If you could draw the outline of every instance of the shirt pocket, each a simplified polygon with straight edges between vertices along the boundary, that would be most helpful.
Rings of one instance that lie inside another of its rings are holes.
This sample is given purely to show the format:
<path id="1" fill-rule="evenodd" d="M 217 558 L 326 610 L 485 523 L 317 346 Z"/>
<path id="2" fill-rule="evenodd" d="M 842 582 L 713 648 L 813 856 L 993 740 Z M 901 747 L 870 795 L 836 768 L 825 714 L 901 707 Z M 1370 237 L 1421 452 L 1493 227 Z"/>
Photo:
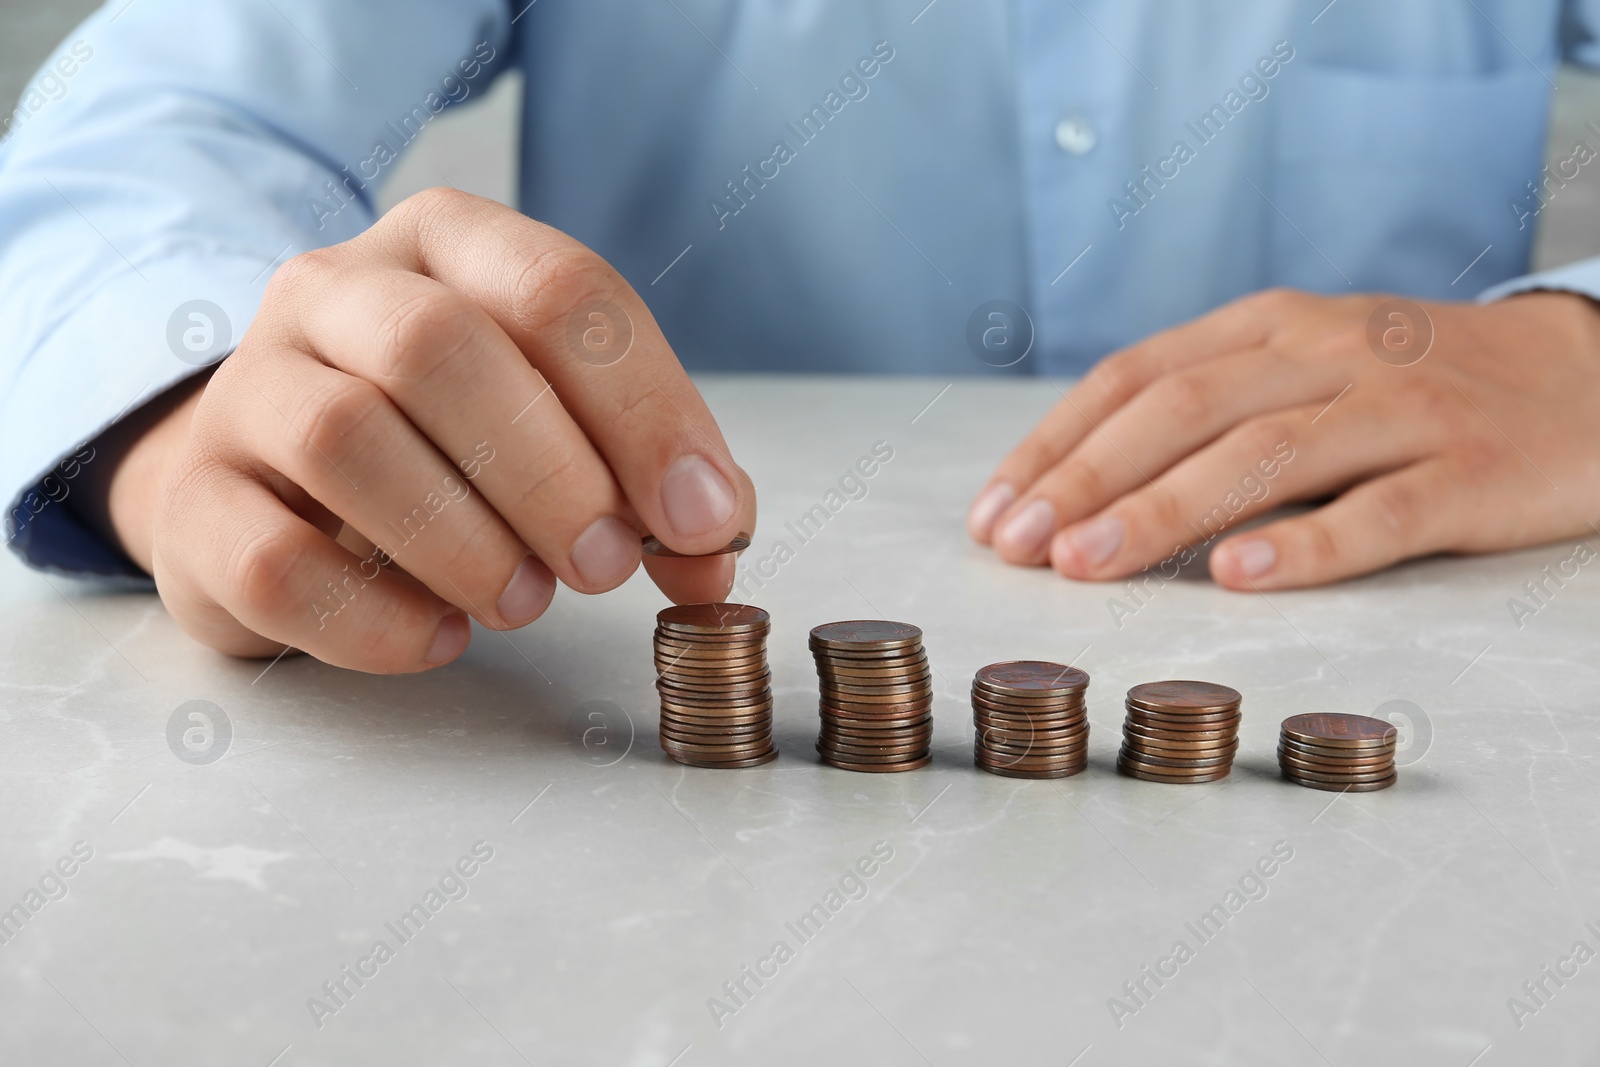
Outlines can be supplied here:
<path id="1" fill-rule="evenodd" d="M 1534 205 L 1526 183 L 1540 177 L 1551 84 L 1531 63 L 1489 74 L 1461 77 L 1416 77 L 1310 64 L 1288 69 L 1276 88 L 1267 228 L 1270 282 L 1323 292 L 1390 291 L 1428 298 L 1468 299 L 1491 284 L 1526 271 L 1534 225 L 1532 217 L 1519 220 L 1512 204 Z"/>

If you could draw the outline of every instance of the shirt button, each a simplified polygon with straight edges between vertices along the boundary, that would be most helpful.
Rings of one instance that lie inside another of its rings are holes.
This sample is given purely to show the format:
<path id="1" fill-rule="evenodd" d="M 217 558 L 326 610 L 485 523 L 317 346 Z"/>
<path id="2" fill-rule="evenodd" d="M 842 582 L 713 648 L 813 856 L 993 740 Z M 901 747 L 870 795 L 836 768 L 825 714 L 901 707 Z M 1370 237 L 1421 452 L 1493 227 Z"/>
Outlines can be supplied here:
<path id="1" fill-rule="evenodd" d="M 1092 126 L 1080 116 L 1073 115 L 1060 119 L 1055 128 L 1055 140 L 1060 149 L 1071 154 L 1081 156 L 1092 150 L 1096 142 L 1096 134 Z"/>

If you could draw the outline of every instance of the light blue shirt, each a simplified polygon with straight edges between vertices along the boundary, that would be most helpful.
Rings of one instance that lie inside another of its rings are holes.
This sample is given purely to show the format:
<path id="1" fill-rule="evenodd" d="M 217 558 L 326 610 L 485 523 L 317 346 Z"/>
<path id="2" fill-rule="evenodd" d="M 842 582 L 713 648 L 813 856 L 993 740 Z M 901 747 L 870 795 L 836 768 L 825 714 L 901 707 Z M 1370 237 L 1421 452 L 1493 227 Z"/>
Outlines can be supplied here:
<path id="1" fill-rule="evenodd" d="M 640 292 L 690 369 L 1075 375 L 1111 350 L 1264 286 L 1466 299 L 1540 285 L 1600 295 L 1600 261 L 1523 279 L 1536 214 L 1573 174 L 1540 173 L 1548 104 L 1558 60 L 1599 61 L 1600 0 L 1235 0 L 1202 4 L 1139 0 L 423 0 L 114 1 L 69 36 L 10 117 L 0 152 L 0 478 L 13 547 L 33 564 L 77 573 L 134 574 L 131 564 L 87 533 L 64 506 L 90 440 L 123 413 L 232 349 L 248 325 L 274 267 L 297 252 L 351 238 L 373 222 L 373 192 L 406 144 L 446 106 L 481 95 L 496 75 L 514 65 L 526 73 L 520 208 L 600 251 Z"/>

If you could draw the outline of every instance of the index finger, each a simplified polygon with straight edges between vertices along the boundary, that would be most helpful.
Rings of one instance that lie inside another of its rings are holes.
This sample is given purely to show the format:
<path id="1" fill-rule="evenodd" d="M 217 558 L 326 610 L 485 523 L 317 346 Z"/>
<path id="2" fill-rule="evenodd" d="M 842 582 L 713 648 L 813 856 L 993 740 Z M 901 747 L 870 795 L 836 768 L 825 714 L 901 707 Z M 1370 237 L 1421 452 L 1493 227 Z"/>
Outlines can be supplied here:
<path id="1" fill-rule="evenodd" d="M 414 196 L 394 209 L 357 241 L 371 241 L 401 268 L 425 274 L 462 293 L 487 312 L 541 374 L 615 475 L 640 521 L 666 545 L 685 554 L 701 554 L 724 546 L 741 530 L 753 529 L 755 504 L 713 417 L 640 297 L 604 259 L 573 238 L 495 202 L 445 188 Z"/>

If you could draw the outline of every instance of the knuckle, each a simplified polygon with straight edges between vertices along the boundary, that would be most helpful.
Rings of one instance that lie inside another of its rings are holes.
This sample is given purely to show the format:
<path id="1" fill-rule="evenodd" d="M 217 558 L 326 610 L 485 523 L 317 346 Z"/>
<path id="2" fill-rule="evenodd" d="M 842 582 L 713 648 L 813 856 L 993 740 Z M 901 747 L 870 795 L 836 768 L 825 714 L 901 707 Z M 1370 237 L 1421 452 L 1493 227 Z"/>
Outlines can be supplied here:
<path id="1" fill-rule="evenodd" d="M 301 587 L 306 559 L 306 550 L 287 529 L 276 526 L 259 528 L 230 554 L 221 579 L 226 602 L 245 606 L 250 612 L 274 619 L 287 618 L 302 602 Z"/>
<path id="2" fill-rule="evenodd" d="M 1257 310 L 1271 314 L 1288 313 L 1299 307 L 1306 294 L 1296 289 L 1276 285 L 1245 297 L 1244 302 L 1250 304 Z"/>
<path id="3" fill-rule="evenodd" d="M 1165 376 L 1151 387 L 1151 398 L 1166 414 L 1190 421 L 1206 422 L 1214 406 L 1213 391 L 1202 374 L 1190 370 Z"/>
<path id="4" fill-rule="evenodd" d="M 263 307 L 299 292 L 314 291 L 325 286 L 329 278 L 336 268 L 335 261 L 339 256 L 330 246 L 302 252 L 288 259 L 275 270 L 265 289 L 262 303 Z"/>
<path id="5" fill-rule="evenodd" d="M 422 190 L 408 197 L 393 208 L 390 214 L 396 216 L 396 220 L 426 226 L 457 213 L 475 202 L 477 198 L 458 189 L 448 186 L 437 186 Z"/>
<path id="6" fill-rule="evenodd" d="M 471 332 L 471 317 L 463 301 L 453 298 L 448 291 L 430 291 L 399 300 L 388 309 L 376 330 L 379 356 L 378 373 L 385 378 L 397 380 L 416 380 L 425 378 L 454 360 L 468 345 Z"/>
<path id="7" fill-rule="evenodd" d="M 523 487 L 516 501 L 517 513 L 531 516 L 548 515 L 551 510 L 551 489 L 560 487 L 578 465 L 578 456 L 572 449 L 548 452 L 534 468 L 528 471 L 522 481 Z"/>
<path id="8" fill-rule="evenodd" d="M 1250 421 L 1238 428 L 1232 436 L 1245 454 L 1261 458 L 1273 457 L 1284 445 L 1294 445 L 1298 438 L 1297 429 L 1281 418 L 1269 417 Z"/>
<path id="9" fill-rule="evenodd" d="M 386 395 L 377 387 L 361 379 L 344 378 L 332 386 L 323 388 L 303 405 L 296 420 L 297 440 L 301 446 L 302 460 L 328 462 L 337 465 L 357 451 L 361 429 L 389 405 Z"/>
<path id="10" fill-rule="evenodd" d="M 1423 516 L 1423 504 L 1415 487 L 1408 482 L 1390 479 L 1374 485 L 1372 507 L 1384 531 L 1400 542 L 1407 543 L 1414 539 L 1420 530 Z"/>
<path id="11" fill-rule="evenodd" d="M 512 282 L 511 290 L 522 326 L 533 331 L 540 331 L 562 320 L 574 309 L 616 287 L 612 270 L 602 257 L 576 242 L 559 242 L 533 257 L 520 269 Z"/>
<path id="12" fill-rule="evenodd" d="M 1140 503 L 1148 518 L 1149 525 L 1146 529 L 1165 530 L 1181 529 L 1185 521 L 1180 502 L 1176 494 L 1169 488 L 1158 485 L 1152 485 L 1142 494 L 1143 499 Z M 1134 526 L 1145 526 L 1142 521 Z"/>
<path id="13" fill-rule="evenodd" d="M 1344 554 L 1328 523 L 1319 517 L 1313 516 L 1305 520 L 1301 533 L 1302 549 L 1309 564 L 1308 570 L 1313 573 L 1327 573 L 1337 571 Z"/>
<path id="14" fill-rule="evenodd" d="M 1115 400 L 1132 396 L 1144 386 L 1144 371 L 1139 358 L 1131 349 L 1109 356 L 1094 367 L 1084 381 L 1086 385 L 1091 385 L 1101 396 Z"/>
<path id="15" fill-rule="evenodd" d="M 1111 498 L 1109 478 L 1099 467 L 1087 462 L 1076 462 L 1065 470 L 1058 486 L 1053 487 L 1052 496 L 1058 500 L 1080 500 L 1093 504 L 1109 502 Z"/>

